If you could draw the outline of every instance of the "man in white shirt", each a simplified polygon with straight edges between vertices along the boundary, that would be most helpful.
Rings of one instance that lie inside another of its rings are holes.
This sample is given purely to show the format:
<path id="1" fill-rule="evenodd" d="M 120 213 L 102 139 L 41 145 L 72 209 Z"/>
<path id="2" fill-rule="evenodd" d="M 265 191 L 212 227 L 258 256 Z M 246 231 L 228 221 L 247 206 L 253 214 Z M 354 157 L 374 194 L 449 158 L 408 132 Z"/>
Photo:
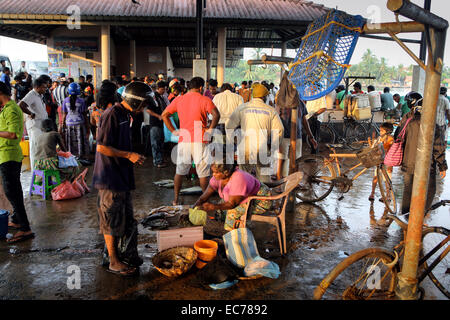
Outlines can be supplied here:
<path id="1" fill-rule="evenodd" d="M 447 92 L 447 88 L 445 87 L 441 87 L 437 105 L 436 123 L 437 129 L 435 130 L 439 130 L 439 136 L 440 136 L 442 140 L 441 141 L 445 142 L 447 141 L 446 132 L 447 128 L 447 124 L 446 120 L 448 120 L 449 121 L 449 125 L 450 127 L 450 103 L 446 96 Z"/>
<path id="2" fill-rule="evenodd" d="M 255 172 L 256 177 L 260 180 L 269 180 L 273 170 L 269 168 L 273 162 L 273 158 L 278 155 L 279 148 L 283 138 L 284 128 L 280 117 L 274 108 L 266 104 L 267 97 L 269 93 L 268 89 L 262 84 L 255 84 L 252 88 L 252 93 L 253 99 L 248 102 L 237 107 L 235 111 L 230 116 L 226 126 L 228 136 L 228 130 L 232 130 L 240 126 L 242 131 L 240 136 L 241 138 L 238 148 L 238 164 L 241 169 L 250 173 Z M 268 149 L 268 143 L 271 143 L 271 150 Z"/>
<path id="3" fill-rule="evenodd" d="M 373 85 L 369 85 L 367 89 L 369 97 L 370 107 L 371 105 L 371 111 L 374 112 L 381 110 L 381 104 L 382 106 L 381 97 L 381 93 L 376 91 L 375 92 L 375 87 Z"/>
<path id="4" fill-rule="evenodd" d="M 219 123 L 216 128 L 221 131 L 223 136 L 225 133 L 225 127 L 231 115 L 236 109 L 240 105 L 244 103 L 243 97 L 239 95 L 232 92 L 232 86 L 228 83 L 224 83 L 220 89 L 220 93 L 215 95 L 212 101 L 219 111 L 220 115 Z M 222 140 L 222 144 L 226 142 L 223 141 L 224 137 L 222 136 L 221 138 L 216 136 L 217 139 Z"/>
<path id="5" fill-rule="evenodd" d="M 30 167 L 34 170 L 34 163 L 36 148 L 35 141 L 37 136 L 41 134 L 42 121 L 48 118 L 48 116 L 43 98 L 43 94 L 47 91 L 47 82 L 42 78 L 37 78 L 33 84 L 33 89 L 19 102 L 19 106 L 24 113 L 28 115 L 26 122 L 26 127 L 28 134 L 29 138 L 30 154 Z"/>

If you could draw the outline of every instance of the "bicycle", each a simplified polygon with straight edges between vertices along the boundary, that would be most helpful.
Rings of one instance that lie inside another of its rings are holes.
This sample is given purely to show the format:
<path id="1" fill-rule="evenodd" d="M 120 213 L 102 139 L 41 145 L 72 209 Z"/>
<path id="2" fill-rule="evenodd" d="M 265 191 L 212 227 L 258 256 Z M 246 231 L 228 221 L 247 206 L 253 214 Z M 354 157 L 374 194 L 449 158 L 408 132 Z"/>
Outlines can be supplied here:
<path id="1" fill-rule="evenodd" d="M 380 134 L 380 128 L 378 124 L 379 123 L 374 122 L 373 119 L 375 114 L 373 111 L 370 120 L 365 120 L 361 121 L 362 125 L 366 127 L 365 128 L 367 132 L 369 138 L 378 137 Z"/>
<path id="2" fill-rule="evenodd" d="M 328 114 L 328 121 L 321 124 L 320 128 L 319 143 L 342 144 L 347 147 L 355 151 L 360 150 L 364 145 L 360 142 L 367 139 L 367 131 L 364 126 L 352 118 L 348 117 L 344 117 L 343 127 L 343 134 L 341 135 L 335 126 L 335 122 L 331 122 L 337 118 L 332 118 L 333 111 Z"/>
<path id="3" fill-rule="evenodd" d="M 327 197 L 336 186 L 342 194 L 348 192 L 352 186 L 354 181 L 371 167 L 376 167 L 379 188 L 383 201 L 390 212 L 395 214 L 397 209 L 397 203 L 393 189 L 391 180 L 383 163 L 383 157 L 381 147 L 377 146 L 373 148 L 367 148 L 355 154 L 338 154 L 335 149 L 335 145 L 326 144 L 334 152 L 329 154 L 329 159 L 319 155 L 307 155 L 299 159 L 297 168 L 303 172 L 304 177 L 296 192 L 296 197 L 304 202 L 317 202 L 322 200 Z M 341 170 L 339 158 L 357 158 L 360 162 L 349 169 Z M 365 167 L 351 178 L 347 177 L 347 174 L 361 166 Z"/>
<path id="4" fill-rule="evenodd" d="M 406 236 L 408 225 L 397 216 L 390 214 L 385 214 L 387 220 L 396 222 L 404 232 L 404 239 L 390 251 L 382 248 L 368 248 L 352 254 L 339 263 L 321 282 L 314 290 L 314 299 L 318 300 L 324 297 L 337 297 L 347 300 L 385 299 L 394 297 L 397 274 L 400 269 L 400 261 L 404 254 Z M 423 254 L 419 262 L 419 267 L 423 267 L 423 271 L 418 277 L 418 285 L 428 276 L 436 286 L 446 297 L 450 298 L 449 286 L 450 280 L 450 266 L 448 254 L 450 250 L 449 240 L 450 236 L 450 230 L 442 227 L 433 227 L 423 226 L 422 236 Z M 443 200 L 430 207 L 427 212 L 449 204 L 450 200 Z M 424 292 L 420 288 L 421 294 L 420 299 L 424 297 Z M 428 264 L 428 260 L 433 257 L 434 261 Z M 352 281 L 352 275 L 356 277 Z"/>

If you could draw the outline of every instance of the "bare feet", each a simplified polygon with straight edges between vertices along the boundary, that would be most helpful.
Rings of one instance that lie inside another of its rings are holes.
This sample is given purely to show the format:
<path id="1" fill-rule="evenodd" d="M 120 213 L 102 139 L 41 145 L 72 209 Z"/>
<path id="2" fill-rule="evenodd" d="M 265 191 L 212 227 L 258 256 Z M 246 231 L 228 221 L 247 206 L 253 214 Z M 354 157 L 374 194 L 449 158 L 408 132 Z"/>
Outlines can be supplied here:
<path id="1" fill-rule="evenodd" d="M 136 268 L 131 268 L 127 265 L 121 262 L 116 262 L 118 263 L 110 263 L 109 266 L 109 270 L 114 271 L 120 271 L 126 269 L 134 269 Z"/>
<path id="2" fill-rule="evenodd" d="M 20 228 L 20 224 L 17 224 L 10 222 L 8 223 L 8 227 L 19 229 Z"/>
<path id="3" fill-rule="evenodd" d="M 14 243 L 23 241 L 34 238 L 34 234 L 30 229 L 30 231 L 23 232 L 25 231 L 19 231 L 11 238 L 7 240 L 7 243 Z"/>

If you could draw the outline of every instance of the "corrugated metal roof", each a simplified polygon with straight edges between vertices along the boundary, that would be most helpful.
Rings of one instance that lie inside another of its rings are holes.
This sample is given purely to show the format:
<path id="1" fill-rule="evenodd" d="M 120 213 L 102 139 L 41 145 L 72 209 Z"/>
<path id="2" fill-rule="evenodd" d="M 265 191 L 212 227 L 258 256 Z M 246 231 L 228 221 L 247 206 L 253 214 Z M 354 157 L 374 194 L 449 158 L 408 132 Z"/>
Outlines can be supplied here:
<path id="1" fill-rule="evenodd" d="M 70 14 L 70 6 L 75 5 L 79 7 L 82 16 L 118 16 L 129 17 L 196 18 L 196 0 L 138 0 L 140 5 L 133 4 L 130 0 L 75 0 L 71 1 L 53 0 L 1 0 L 1 13 L 6 14 L 56 15 L 65 15 Z M 328 9 L 322 5 L 315 4 L 311 1 L 296 0 L 206 0 L 206 8 L 204 12 L 204 18 L 219 19 L 236 19 L 310 21 L 325 13 Z"/>

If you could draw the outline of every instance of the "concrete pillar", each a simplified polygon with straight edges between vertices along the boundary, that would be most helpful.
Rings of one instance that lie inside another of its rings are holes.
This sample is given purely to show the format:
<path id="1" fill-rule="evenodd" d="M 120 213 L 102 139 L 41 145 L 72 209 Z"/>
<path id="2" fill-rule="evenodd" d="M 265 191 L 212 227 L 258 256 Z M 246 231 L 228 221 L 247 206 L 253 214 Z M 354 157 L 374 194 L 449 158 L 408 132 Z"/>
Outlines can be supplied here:
<path id="1" fill-rule="evenodd" d="M 218 40 L 217 61 L 217 73 L 216 75 L 218 83 L 218 86 L 221 87 L 225 80 L 226 55 L 226 28 L 219 28 L 218 31 Z"/>
<path id="2" fill-rule="evenodd" d="M 102 80 L 109 79 L 110 79 L 110 25 L 102 25 L 101 28 L 101 48 L 102 70 Z"/>
<path id="3" fill-rule="evenodd" d="M 211 58 L 212 48 L 212 44 L 211 40 L 208 40 L 206 44 L 206 57 L 207 75 L 207 79 L 204 80 L 207 80 L 211 79 Z"/>
<path id="4" fill-rule="evenodd" d="M 281 57 L 286 57 L 287 51 L 287 43 L 285 40 L 283 43 L 282 41 L 281 53 Z M 283 66 L 280 65 L 280 84 L 282 79 L 283 78 L 284 70 Z"/>
<path id="5" fill-rule="evenodd" d="M 413 74 L 412 85 L 411 90 L 414 91 L 421 93 L 423 96 L 425 87 L 426 72 L 420 66 L 416 65 L 414 66 L 413 67 Z"/>
<path id="6" fill-rule="evenodd" d="M 136 41 L 134 40 L 130 40 L 130 69 L 129 74 L 130 72 L 130 78 L 136 77 Z"/>
<path id="7" fill-rule="evenodd" d="M 287 43 L 285 40 L 283 43 L 282 41 L 281 54 L 282 57 L 286 57 L 287 51 Z"/>

